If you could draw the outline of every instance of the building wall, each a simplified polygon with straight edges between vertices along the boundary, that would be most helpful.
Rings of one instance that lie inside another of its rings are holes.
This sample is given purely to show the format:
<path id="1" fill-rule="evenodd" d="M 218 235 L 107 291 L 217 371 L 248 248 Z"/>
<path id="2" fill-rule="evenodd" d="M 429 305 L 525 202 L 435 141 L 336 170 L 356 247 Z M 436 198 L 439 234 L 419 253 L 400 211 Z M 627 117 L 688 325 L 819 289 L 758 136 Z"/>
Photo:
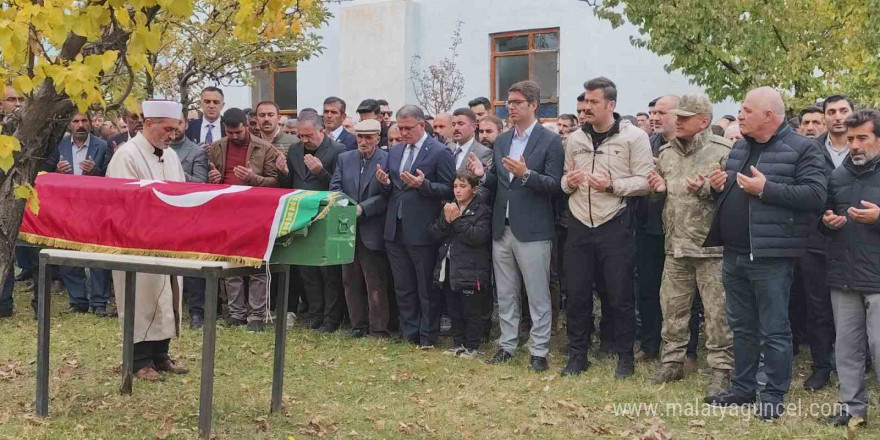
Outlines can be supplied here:
<path id="1" fill-rule="evenodd" d="M 490 96 L 490 34 L 502 32 L 556 27 L 560 28 L 560 113 L 574 113 L 576 96 L 583 92 L 583 81 L 596 76 L 607 76 L 618 84 L 618 111 L 624 115 L 646 110 L 649 101 L 662 94 L 702 92 L 701 88 L 690 84 L 683 75 L 665 72 L 661 58 L 646 50 L 633 47 L 629 41 L 637 32 L 631 25 L 612 29 L 609 23 L 596 18 L 587 3 L 573 0 L 355 0 L 353 2 L 330 5 L 335 17 L 320 31 L 326 48 L 323 54 L 299 65 L 298 103 L 300 108 L 319 107 L 325 96 L 340 95 L 353 108 L 362 99 L 369 97 L 388 99 L 393 108 L 416 101 L 409 75 L 413 54 L 421 55 L 420 66 L 425 67 L 448 56 L 452 33 L 458 21 L 462 20 L 462 40 L 458 65 L 465 79 L 465 94 L 456 106 L 464 106 L 468 100 L 478 96 Z M 736 114 L 737 103 L 727 101 L 715 105 L 715 115 Z"/>

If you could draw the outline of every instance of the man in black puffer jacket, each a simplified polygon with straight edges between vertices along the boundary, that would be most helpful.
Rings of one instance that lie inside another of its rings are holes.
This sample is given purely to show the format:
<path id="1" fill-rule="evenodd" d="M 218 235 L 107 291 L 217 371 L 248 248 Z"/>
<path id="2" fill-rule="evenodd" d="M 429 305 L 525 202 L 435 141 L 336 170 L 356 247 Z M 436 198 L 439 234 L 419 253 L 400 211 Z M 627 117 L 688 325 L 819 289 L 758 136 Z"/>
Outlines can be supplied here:
<path id="1" fill-rule="evenodd" d="M 756 374 L 762 348 L 768 379 L 756 414 L 763 419 L 775 419 L 781 415 L 783 399 L 791 384 L 792 342 L 788 314 L 788 303 L 795 259 L 805 253 L 809 232 L 825 203 L 827 187 L 822 154 L 815 142 L 797 134 L 785 122 L 785 108 L 780 94 L 770 87 L 762 87 L 748 92 L 739 114 L 739 124 L 744 138 L 736 143 L 730 153 L 725 170 L 719 164 L 709 177 L 710 185 L 718 197 L 715 215 L 705 246 L 724 246 L 722 280 L 726 292 L 728 321 L 734 336 L 734 371 L 731 390 L 727 393 L 705 398 L 706 403 L 723 406 L 755 403 L 757 387 Z"/>
<path id="2" fill-rule="evenodd" d="M 827 250 L 827 283 L 831 290 L 831 302 L 835 319 L 836 335 L 836 354 L 841 412 L 827 421 L 836 426 L 847 426 L 853 416 L 866 420 L 868 396 L 865 375 L 865 360 L 871 354 L 876 360 L 880 354 L 880 259 L 880 206 L 880 142 L 880 112 L 873 110 L 860 110 L 846 118 L 847 134 L 851 154 L 832 174 L 826 211 L 822 219 L 824 232 L 832 237 Z M 875 368 L 875 372 L 880 378 L 880 369 Z"/>

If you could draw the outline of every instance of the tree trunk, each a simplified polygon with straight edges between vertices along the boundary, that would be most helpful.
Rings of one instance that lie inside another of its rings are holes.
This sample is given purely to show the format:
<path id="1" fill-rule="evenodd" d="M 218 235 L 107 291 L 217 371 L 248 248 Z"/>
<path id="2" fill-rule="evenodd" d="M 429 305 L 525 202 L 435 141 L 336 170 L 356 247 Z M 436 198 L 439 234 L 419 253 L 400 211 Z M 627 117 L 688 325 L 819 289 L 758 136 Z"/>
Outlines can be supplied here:
<path id="1" fill-rule="evenodd" d="M 21 144 L 21 151 L 15 154 L 13 167 L 6 173 L 0 173 L 0 286 L 5 282 L 5 277 L 10 274 L 13 261 L 13 253 L 26 201 L 15 198 L 13 192 L 16 186 L 34 182 L 51 148 L 55 148 L 65 133 L 67 125 L 73 116 L 75 108 L 69 100 L 60 98 L 51 82 L 47 79 L 38 89 L 23 111 L 15 133 Z"/>

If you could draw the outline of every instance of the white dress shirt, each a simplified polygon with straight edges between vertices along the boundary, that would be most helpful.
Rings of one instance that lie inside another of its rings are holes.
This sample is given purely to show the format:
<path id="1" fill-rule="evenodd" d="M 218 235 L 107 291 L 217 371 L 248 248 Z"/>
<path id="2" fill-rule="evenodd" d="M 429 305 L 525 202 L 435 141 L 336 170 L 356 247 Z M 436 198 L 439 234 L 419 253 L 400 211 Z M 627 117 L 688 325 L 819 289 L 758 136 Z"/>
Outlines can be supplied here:
<path id="1" fill-rule="evenodd" d="M 200 134 L 200 143 L 205 143 L 207 136 L 208 128 L 209 124 L 212 125 L 210 130 L 212 134 L 212 142 L 217 142 L 222 138 L 221 127 L 221 122 L 219 118 L 215 121 L 211 122 L 204 118 L 203 117 L 202 124 Z"/>
<path id="2" fill-rule="evenodd" d="M 826 139 L 825 146 L 836 168 L 840 166 L 846 157 L 849 153 L 850 148 L 848 142 L 843 149 L 839 151 L 834 148 L 832 144 L 830 134 Z"/>
<path id="3" fill-rule="evenodd" d="M 467 156 L 469 152 L 474 141 L 474 138 L 471 138 L 468 142 L 463 145 L 457 145 L 457 148 L 453 150 L 456 166 L 455 164 L 455 168 L 458 169 Z M 458 154 L 455 154 L 456 150 L 458 151 Z"/>
<path id="4" fill-rule="evenodd" d="M 91 135 L 90 134 L 80 148 L 78 147 L 71 136 L 71 146 L 72 156 L 71 161 L 72 173 L 75 175 L 83 175 L 83 170 L 79 167 L 80 163 L 88 159 L 87 153 Z"/>
<path id="5" fill-rule="evenodd" d="M 333 140 L 338 141 L 341 143 L 341 141 L 339 141 L 339 137 L 340 137 L 344 129 L 344 128 L 341 124 L 338 128 L 330 133 Z"/>
<path id="6" fill-rule="evenodd" d="M 411 153 L 413 157 L 411 163 L 414 164 L 417 158 L 423 144 L 427 140 L 428 136 L 427 133 L 424 133 L 421 139 L 414 144 L 414 148 Z M 400 164 L 399 168 L 399 172 L 402 173 L 405 171 L 410 171 L 404 169 L 404 165 L 407 161 L 407 157 L 409 156 L 410 147 L 409 149 L 408 143 L 405 147 Z"/>

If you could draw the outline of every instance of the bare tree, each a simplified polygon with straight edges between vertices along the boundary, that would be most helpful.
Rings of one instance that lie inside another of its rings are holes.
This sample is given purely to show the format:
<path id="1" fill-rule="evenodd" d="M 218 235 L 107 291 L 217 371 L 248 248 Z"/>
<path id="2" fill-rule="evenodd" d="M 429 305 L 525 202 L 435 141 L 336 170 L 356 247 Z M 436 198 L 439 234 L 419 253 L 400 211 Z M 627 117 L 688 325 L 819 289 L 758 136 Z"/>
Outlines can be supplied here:
<path id="1" fill-rule="evenodd" d="M 452 43 L 450 47 L 451 55 L 444 58 L 438 63 L 419 71 L 417 66 L 421 58 L 418 54 L 413 56 L 410 72 L 412 82 L 417 101 L 430 114 L 435 114 L 449 112 L 456 101 L 464 96 L 464 88 L 465 80 L 457 64 L 458 48 L 462 41 L 461 32 L 463 21 L 459 21 L 452 35 Z"/>

